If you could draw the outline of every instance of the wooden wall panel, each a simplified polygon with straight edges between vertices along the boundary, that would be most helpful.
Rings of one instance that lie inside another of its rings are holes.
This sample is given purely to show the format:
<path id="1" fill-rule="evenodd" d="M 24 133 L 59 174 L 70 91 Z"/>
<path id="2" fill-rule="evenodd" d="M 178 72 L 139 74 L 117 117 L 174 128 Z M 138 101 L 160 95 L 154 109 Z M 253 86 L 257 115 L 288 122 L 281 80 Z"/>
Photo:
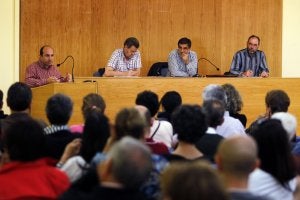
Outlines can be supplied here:
<path id="1" fill-rule="evenodd" d="M 148 0 L 66 0 L 62 1 L 58 0 L 21 0 L 21 17 L 20 80 L 24 79 L 25 69 L 29 64 L 38 59 L 38 52 L 40 47 L 45 44 L 54 46 L 57 63 L 62 61 L 67 55 L 72 55 L 75 59 L 75 76 L 90 76 L 97 68 L 105 66 L 113 50 L 122 47 L 125 39 L 130 36 L 136 36 L 140 41 L 141 45 L 140 50 L 142 54 L 142 76 L 146 75 L 151 65 L 157 61 L 166 61 L 170 51 L 177 47 L 177 42 L 179 38 L 186 36 L 192 39 L 192 49 L 196 51 L 199 57 L 205 57 L 209 59 L 222 69 L 218 73 L 207 61 L 201 61 L 199 65 L 199 73 L 204 74 L 221 74 L 228 70 L 232 57 L 236 50 L 244 48 L 247 37 L 253 33 L 258 34 L 262 40 L 261 48 L 266 52 L 268 61 L 271 68 L 272 76 L 281 76 L 281 52 L 282 0 L 254 0 L 250 2 L 242 0 Z M 60 69 L 63 73 L 71 70 L 71 61 L 67 61 Z"/>

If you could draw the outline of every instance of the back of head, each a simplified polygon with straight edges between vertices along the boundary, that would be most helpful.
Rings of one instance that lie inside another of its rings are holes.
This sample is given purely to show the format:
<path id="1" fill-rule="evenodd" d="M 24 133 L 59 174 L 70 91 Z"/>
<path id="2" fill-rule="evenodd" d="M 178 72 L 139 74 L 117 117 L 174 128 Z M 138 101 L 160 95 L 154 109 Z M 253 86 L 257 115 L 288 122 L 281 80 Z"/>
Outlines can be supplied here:
<path id="1" fill-rule="evenodd" d="M 169 91 L 165 93 L 161 99 L 160 103 L 163 107 L 166 112 L 171 113 L 179 106 L 182 104 L 182 99 L 179 93 L 175 91 Z"/>
<path id="2" fill-rule="evenodd" d="M 147 128 L 147 123 L 144 116 L 142 116 L 138 110 L 134 108 L 124 108 L 117 114 L 115 122 L 116 138 L 116 139 L 120 139 L 125 136 L 129 136 L 133 137 L 137 139 L 141 139 L 144 138 L 145 130 L 146 126 Z"/>
<path id="3" fill-rule="evenodd" d="M 266 105 L 270 110 L 271 114 L 273 114 L 277 112 L 287 112 L 290 104 L 290 99 L 286 92 L 282 90 L 271 90 L 266 94 L 265 101 Z"/>
<path id="4" fill-rule="evenodd" d="M 163 173 L 161 179 L 161 186 L 164 199 L 177 200 L 197 200 L 201 199 L 206 200 L 223 200 L 228 199 L 225 189 L 219 177 L 215 170 L 213 170 L 209 164 L 202 161 L 195 162 L 175 162 L 171 164 L 166 169 Z"/>
<path id="5" fill-rule="evenodd" d="M 101 112 L 94 110 L 92 110 L 87 116 L 85 122 L 84 129 L 82 137 L 81 156 L 88 162 L 92 159 L 96 152 L 102 152 L 110 135 L 110 127 L 108 118 Z"/>
<path id="6" fill-rule="evenodd" d="M 263 170 L 269 173 L 278 181 L 284 186 L 286 182 L 293 178 L 295 175 L 295 169 L 291 153 L 288 139 L 287 134 L 282 125 L 280 121 L 275 119 L 272 119 L 264 121 L 258 125 L 256 129 L 253 131 L 252 136 L 255 140 L 258 146 L 258 156 L 261 162 L 260 167 Z"/>
<path id="7" fill-rule="evenodd" d="M 280 120 L 283 126 L 283 127 L 286 131 L 288 135 L 288 137 L 290 141 L 294 138 L 296 134 L 297 124 L 297 120 L 295 116 L 289 113 L 285 112 L 277 112 L 271 116 L 272 119 L 276 119 Z"/>
<path id="8" fill-rule="evenodd" d="M 150 149 L 139 141 L 130 137 L 125 137 L 122 139 L 112 147 L 107 156 L 112 160 L 112 167 L 111 172 L 116 181 L 120 183 L 126 188 L 132 189 L 136 189 L 140 187 L 141 183 L 143 183 L 149 176 L 152 169 L 152 164 L 151 153 Z"/>
<path id="9" fill-rule="evenodd" d="M 83 103 L 81 109 L 85 120 L 89 112 L 91 112 L 93 110 L 97 110 L 103 113 L 104 113 L 106 106 L 104 99 L 99 95 L 95 93 L 91 93 L 87 95 L 83 98 Z"/>
<path id="10" fill-rule="evenodd" d="M 63 94 L 57 93 L 48 99 L 46 107 L 46 111 L 47 117 L 50 123 L 56 125 L 66 125 L 68 122 L 71 116 L 73 108 L 73 103 L 71 99 L 67 96 Z"/>
<path id="11" fill-rule="evenodd" d="M 9 87 L 7 94 L 7 104 L 11 111 L 15 112 L 19 112 L 24 111 L 30 108 L 32 100 L 32 92 L 29 86 L 24 83 L 20 82 L 16 82 Z"/>
<path id="12" fill-rule="evenodd" d="M 239 93 L 233 85 L 229 84 L 226 84 L 222 85 L 222 89 L 223 88 L 225 92 L 227 97 L 226 110 L 227 110 L 231 113 L 235 113 L 234 114 L 240 111 L 241 111 L 243 104 L 242 99 Z"/>
<path id="13" fill-rule="evenodd" d="M 154 117 L 157 113 L 159 108 L 159 104 L 158 95 L 155 93 L 151 91 L 144 91 L 140 93 L 139 93 L 136 98 L 135 103 L 137 105 L 142 105 L 146 107 L 150 112 L 152 117 Z"/>
<path id="14" fill-rule="evenodd" d="M 257 147 L 255 141 L 251 138 L 247 136 L 237 136 L 235 137 L 231 137 L 226 139 L 221 142 L 218 148 L 215 161 L 216 160 L 219 170 L 225 174 L 238 178 L 243 179 L 247 179 L 250 173 L 255 169 L 257 160 L 258 160 L 257 155 Z"/>
<path id="15" fill-rule="evenodd" d="M 222 124 L 224 120 L 224 116 L 225 108 L 222 102 L 218 100 L 214 99 L 216 100 L 208 100 L 203 102 L 202 109 L 203 112 L 206 117 L 206 119 L 208 126 L 216 128 L 218 126 Z"/>
<path id="16" fill-rule="evenodd" d="M 211 85 L 206 86 L 203 91 L 202 94 L 203 101 L 211 100 L 216 99 L 220 101 L 226 106 L 227 100 L 226 94 L 224 90 L 221 86 L 213 84 L 209 84 Z"/>
<path id="17" fill-rule="evenodd" d="M 124 42 L 124 47 L 127 46 L 125 47 L 129 48 L 133 46 L 138 49 L 139 47 L 139 41 L 134 37 L 131 37 L 127 38 Z"/>
<path id="18" fill-rule="evenodd" d="M 197 105 L 182 105 L 175 110 L 172 115 L 172 123 L 174 131 L 174 132 L 178 134 L 178 140 L 193 144 L 195 144 L 205 133 L 207 129 L 207 126 L 205 116 L 202 112 L 201 107 Z"/>
<path id="19" fill-rule="evenodd" d="M 43 130 L 39 123 L 33 119 L 29 115 L 22 113 L 16 113 L 6 118 L 3 122 L 3 126 L 5 127 L 3 133 L 3 145 L 5 152 L 7 152 L 11 161 L 33 161 L 40 158 L 44 156 L 45 137 L 43 133 Z"/>

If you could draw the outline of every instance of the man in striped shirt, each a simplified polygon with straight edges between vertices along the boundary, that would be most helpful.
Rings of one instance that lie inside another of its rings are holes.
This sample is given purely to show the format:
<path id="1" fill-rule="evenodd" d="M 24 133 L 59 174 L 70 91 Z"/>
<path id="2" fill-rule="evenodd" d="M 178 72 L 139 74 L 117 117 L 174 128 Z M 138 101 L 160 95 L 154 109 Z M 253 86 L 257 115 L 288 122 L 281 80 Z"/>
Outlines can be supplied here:
<path id="1" fill-rule="evenodd" d="M 40 56 L 39 60 L 29 65 L 26 70 L 25 81 L 26 84 L 31 87 L 35 87 L 51 83 L 60 82 L 68 82 L 72 80 L 72 78 L 71 74 L 67 74 L 66 77 L 62 77 L 60 72 L 59 72 L 54 64 L 54 52 L 53 48 L 48 45 L 46 45 L 40 48 Z"/>
<path id="2" fill-rule="evenodd" d="M 244 77 L 268 77 L 269 75 L 269 71 L 268 66 L 266 61 L 266 57 L 263 51 L 258 50 L 260 43 L 260 38 L 257 36 L 253 35 L 248 38 L 247 44 L 247 48 L 241 50 L 236 53 L 233 58 L 231 65 L 230 72 L 237 75 Z"/>
<path id="3" fill-rule="evenodd" d="M 139 42 L 136 38 L 132 37 L 130 37 L 125 40 L 123 48 L 119 49 L 116 49 L 111 56 L 105 69 L 103 76 L 111 77 L 112 76 L 139 76 L 140 74 L 140 68 L 142 67 L 141 62 L 141 56 L 139 51 L 138 50 L 139 46 Z"/>

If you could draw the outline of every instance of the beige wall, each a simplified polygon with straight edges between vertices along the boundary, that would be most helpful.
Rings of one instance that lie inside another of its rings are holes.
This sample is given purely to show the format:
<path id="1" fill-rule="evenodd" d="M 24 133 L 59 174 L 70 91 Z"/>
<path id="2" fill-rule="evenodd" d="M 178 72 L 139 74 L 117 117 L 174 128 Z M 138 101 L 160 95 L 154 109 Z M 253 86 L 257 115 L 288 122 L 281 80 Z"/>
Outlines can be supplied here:
<path id="1" fill-rule="evenodd" d="M 4 93 L 4 99 L 6 99 L 6 95 L 8 87 L 14 82 L 19 80 L 19 6 L 19 0 L 0 0 L 0 25 L 1 29 L 0 42 L 0 88 Z M 5 105 L 4 108 L 5 112 L 8 113 L 8 109 Z"/>
<path id="2" fill-rule="evenodd" d="M 282 49 L 282 77 L 300 77 L 300 62 L 299 58 L 300 54 L 300 11 L 299 13 L 300 7 L 300 0 L 283 0 L 283 37 L 282 42 L 283 40 Z"/>

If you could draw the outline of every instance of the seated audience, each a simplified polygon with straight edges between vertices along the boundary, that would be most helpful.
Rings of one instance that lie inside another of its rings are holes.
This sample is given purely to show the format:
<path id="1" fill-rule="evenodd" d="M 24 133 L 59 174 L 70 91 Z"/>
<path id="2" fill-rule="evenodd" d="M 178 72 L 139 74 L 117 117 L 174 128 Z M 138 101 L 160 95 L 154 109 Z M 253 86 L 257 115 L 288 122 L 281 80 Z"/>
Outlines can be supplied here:
<path id="1" fill-rule="evenodd" d="M 222 136 L 226 138 L 233 135 L 245 135 L 244 127 L 240 121 L 230 116 L 228 110 L 225 110 L 224 117 L 224 121 L 221 125 L 217 126 L 217 133 Z M 203 89 L 202 95 L 203 101 L 205 101 L 209 100 L 216 99 L 220 101 L 225 105 L 226 105 L 227 101 L 226 93 L 222 87 L 218 85 L 211 84 L 207 86 Z"/>
<path id="2" fill-rule="evenodd" d="M 258 195 L 264 195 L 272 199 L 277 200 L 283 200 L 281 199 L 289 200 L 293 200 L 293 193 L 296 188 L 296 172 L 295 167 L 291 153 L 290 147 L 288 139 L 287 134 L 279 120 L 271 119 L 264 121 L 260 124 L 253 130 L 252 135 L 257 144 L 258 148 L 258 156 L 260 160 L 260 167 L 250 174 L 248 185 L 249 190 L 254 193 Z"/>
<path id="3" fill-rule="evenodd" d="M 5 119 L 4 123 L 3 142 L 4 151 L 2 159 L 2 165 L 0 168 L 0 199 L 55 199 L 69 187 L 69 181 L 66 175 L 55 167 L 54 161 L 44 157 L 45 139 L 42 128 L 38 122 L 34 120 L 26 114 L 22 113 L 18 113 L 8 119 Z"/>
<path id="4" fill-rule="evenodd" d="M 223 184 L 222 183 L 220 178 L 214 169 L 208 164 L 202 161 L 196 161 L 191 163 L 187 163 L 183 162 L 173 163 L 164 171 L 162 175 L 161 180 L 162 195 L 164 200 L 229 200 L 228 195 Z"/>
<path id="5" fill-rule="evenodd" d="M 73 102 L 68 96 L 58 93 L 48 99 L 46 106 L 46 114 L 49 121 L 50 125 L 44 128 L 44 130 L 46 137 L 46 152 L 47 156 L 51 157 L 58 160 L 62 155 L 67 144 L 80 135 L 76 134 L 72 134 L 69 129 L 68 125 L 67 125 L 72 113 L 73 106 Z"/>
<path id="6" fill-rule="evenodd" d="M 176 108 L 182 104 L 182 99 L 179 93 L 175 91 L 167 91 L 163 96 L 160 101 L 160 104 L 162 108 L 162 112 L 159 112 L 157 116 L 159 120 L 165 120 L 169 122 L 171 122 L 171 116 L 173 112 Z"/>
<path id="7" fill-rule="evenodd" d="M 207 121 L 208 128 L 206 132 L 196 143 L 196 147 L 207 157 L 213 162 L 214 162 L 214 156 L 217 150 L 217 148 L 220 142 L 225 138 L 218 134 L 217 135 L 216 127 L 222 124 L 224 120 L 224 116 L 225 108 L 223 104 L 218 100 L 210 100 L 203 102 L 202 109 L 202 110 L 206 118 L 206 123 Z"/>
<path id="8" fill-rule="evenodd" d="M 144 198 L 143 194 L 139 190 L 141 184 L 149 177 L 152 167 L 151 152 L 149 148 L 137 140 L 130 137 L 123 137 L 120 141 L 115 143 L 109 151 L 105 160 L 99 164 L 97 168 L 99 179 L 99 185 L 95 186 L 91 192 L 87 194 L 78 193 L 78 191 L 70 190 L 63 195 L 60 199 L 62 200 L 73 199 L 87 199 L 118 200 L 122 199 L 127 200 L 143 200 Z"/>
<path id="9" fill-rule="evenodd" d="M 253 193 L 248 190 L 248 181 L 250 173 L 254 171 L 259 165 L 259 160 L 257 156 L 257 146 L 254 140 L 250 137 L 239 136 L 236 136 L 223 140 L 218 148 L 215 158 L 217 165 L 219 171 L 222 176 L 228 191 L 231 197 L 231 200 L 268 200 L 269 198 L 263 196 L 259 196 Z"/>
<path id="10" fill-rule="evenodd" d="M 201 110 L 201 107 L 197 105 L 182 105 L 175 110 L 172 116 L 172 122 L 175 133 L 178 135 L 178 144 L 176 148 L 172 153 L 164 156 L 170 161 L 189 161 L 201 159 L 205 159 L 203 153 L 196 148 L 196 143 L 205 133 L 207 129 L 207 125 L 205 119 L 205 117 Z"/>
<path id="11" fill-rule="evenodd" d="M 159 104 L 158 95 L 155 93 L 151 91 L 144 91 L 140 93 L 137 96 L 135 101 L 136 105 L 142 105 L 146 107 L 150 112 L 153 120 L 151 130 L 151 138 L 156 141 L 162 142 L 167 145 L 169 149 L 173 148 L 175 146 L 175 142 L 173 139 L 173 130 L 172 126 L 169 122 L 165 121 L 156 120 L 155 117 L 157 113 L 159 108 Z"/>
<path id="12" fill-rule="evenodd" d="M 222 87 L 223 88 L 225 92 L 227 97 L 226 110 L 230 112 L 229 113 L 230 116 L 240 120 L 240 121 L 246 129 L 247 118 L 246 115 L 242 114 L 240 114 L 241 109 L 242 111 L 243 103 L 242 98 L 239 93 L 233 85 L 229 84 L 223 84 Z"/>

